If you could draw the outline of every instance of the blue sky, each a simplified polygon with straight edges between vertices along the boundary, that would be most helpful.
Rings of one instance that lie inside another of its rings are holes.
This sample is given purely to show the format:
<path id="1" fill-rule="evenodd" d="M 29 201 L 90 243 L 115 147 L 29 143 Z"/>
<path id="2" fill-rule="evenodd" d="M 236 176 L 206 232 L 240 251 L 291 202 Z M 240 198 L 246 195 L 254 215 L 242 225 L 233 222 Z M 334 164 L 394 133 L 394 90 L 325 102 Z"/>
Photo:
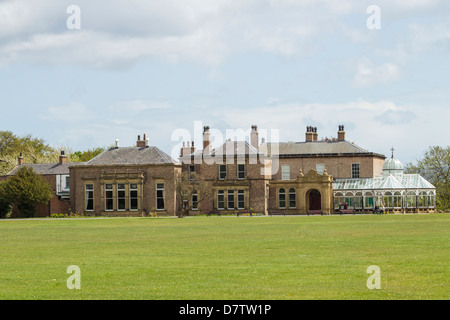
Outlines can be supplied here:
<path id="1" fill-rule="evenodd" d="M 15 0 L 0 2 L 0 87 L 1 107 L 0 130 L 10 130 L 19 135 L 29 134 L 42 138 L 49 144 L 78 150 L 111 145 L 118 137 L 121 146 L 134 146 L 137 135 L 148 134 L 151 143 L 174 155 L 181 141 L 172 139 L 174 132 L 184 129 L 190 132 L 197 146 L 201 145 L 200 135 L 194 135 L 194 124 L 200 122 L 225 133 L 226 129 L 247 129 L 256 124 L 261 131 L 278 130 L 281 141 L 304 141 L 306 125 L 318 126 L 319 137 L 337 137 L 337 126 L 344 123 L 348 140 L 371 151 L 389 155 L 393 145 L 397 156 L 404 163 L 420 158 L 429 145 L 449 145 L 450 54 L 450 5 L 448 1 L 430 0 L 391 1 L 315 0 L 219 0 L 115 1 Z M 66 23 L 70 4 L 80 7 L 80 29 L 70 30 Z M 367 26 L 369 4 L 380 8 L 380 29 L 371 30 Z"/>

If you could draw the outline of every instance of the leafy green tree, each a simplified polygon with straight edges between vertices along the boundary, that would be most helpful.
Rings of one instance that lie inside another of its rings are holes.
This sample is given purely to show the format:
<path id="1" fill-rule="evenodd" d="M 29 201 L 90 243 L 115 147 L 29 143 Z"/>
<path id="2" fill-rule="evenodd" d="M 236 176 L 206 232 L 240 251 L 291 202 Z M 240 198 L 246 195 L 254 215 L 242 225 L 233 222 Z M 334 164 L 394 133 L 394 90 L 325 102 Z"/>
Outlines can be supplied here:
<path id="1" fill-rule="evenodd" d="M 33 217 L 37 214 L 36 205 L 39 204 L 45 204 L 49 202 L 53 194 L 51 187 L 45 180 L 30 167 L 24 166 L 19 169 L 16 174 L 3 183 L 2 192 L 5 201 L 10 204 L 14 203 L 17 204 L 19 212 L 25 217 Z"/>
<path id="2" fill-rule="evenodd" d="M 5 196 L 4 187 L 6 182 L 5 181 L 1 181 L 0 184 L 0 218 L 3 218 L 10 212 L 11 208 L 11 203 L 7 200 Z"/>
<path id="3" fill-rule="evenodd" d="M 97 148 L 89 149 L 85 151 L 78 151 L 74 152 L 74 155 L 78 157 L 78 161 L 82 162 L 86 162 L 92 159 L 106 150 L 106 148 L 98 147 Z"/>
<path id="4" fill-rule="evenodd" d="M 410 163 L 406 163 L 405 173 L 415 173 L 421 175 L 436 187 L 437 197 L 437 210 L 450 210 L 450 146 L 443 147 L 437 146 L 431 146 L 426 151 L 422 159 L 418 160 L 416 164 Z"/>
<path id="5" fill-rule="evenodd" d="M 100 147 L 91 149 L 84 151 L 79 151 L 73 152 L 70 148 L 60 146 L 52 147 L 45 143 L 43 139 L 33 138 L 30 134 L 22 137 L 16 135 L 9 131 L 0 131 L 0 176 L 8 174 L 17 164 L 18 156 L 22 153 L 25 163 L 58 163 L 61 151 L 64 150 L 68 162 L 86 162 L 93 158 L 107 149 Z"/>
<path id="6" fill-rule="evenodd" d="M 30 135 L 20 137 L 9 131 L 0 131 L 0 175 L 4 175 L 11 171 L 17 164 L 17 158 L 20 153 L 22 153 L 29 163 L 38 163 L 41 159 L 46 157 L 53 152 L 53 149 L 42 140 L 43 139 L 34 138 Z"/>

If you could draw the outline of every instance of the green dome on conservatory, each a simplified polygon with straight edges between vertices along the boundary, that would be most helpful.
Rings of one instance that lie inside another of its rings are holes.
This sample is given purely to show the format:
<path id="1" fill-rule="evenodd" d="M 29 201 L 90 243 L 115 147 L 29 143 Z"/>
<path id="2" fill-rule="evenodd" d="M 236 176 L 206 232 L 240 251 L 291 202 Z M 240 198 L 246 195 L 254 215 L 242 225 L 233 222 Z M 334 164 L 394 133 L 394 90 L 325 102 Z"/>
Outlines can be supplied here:
<path id="1" fill-rule="evenodd" d="M 403 175 L 403 169 L 404 169 L 402 164 L 399 159 L 394 158 L 394 154 L 393 153 L 394 149 L 392 147 L 392 157 L 388 160 L 386 160 L 384 165 L 383 166 L 383 176 L 387 176 L 391 174 L 394 175 Z"/>

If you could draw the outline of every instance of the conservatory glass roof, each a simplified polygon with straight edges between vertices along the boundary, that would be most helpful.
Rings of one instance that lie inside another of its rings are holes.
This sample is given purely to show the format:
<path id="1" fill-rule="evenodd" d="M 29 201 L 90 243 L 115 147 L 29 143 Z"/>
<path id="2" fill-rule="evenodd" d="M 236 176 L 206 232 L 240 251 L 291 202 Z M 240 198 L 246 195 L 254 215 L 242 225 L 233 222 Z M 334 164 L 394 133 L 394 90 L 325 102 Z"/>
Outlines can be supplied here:
<path id="1" fill-rule="evenodd" d="M 370 178 L 348 179 L 336 179 L 333 183 L 333 191 L 342 190 L 388 190 L 403 189 L 401 190 L 410 189 L 436 189 L 433 185 L 421 176 L 418 174 L 411 174 L 395 175 L 390 174 L 385 176 Z"/>

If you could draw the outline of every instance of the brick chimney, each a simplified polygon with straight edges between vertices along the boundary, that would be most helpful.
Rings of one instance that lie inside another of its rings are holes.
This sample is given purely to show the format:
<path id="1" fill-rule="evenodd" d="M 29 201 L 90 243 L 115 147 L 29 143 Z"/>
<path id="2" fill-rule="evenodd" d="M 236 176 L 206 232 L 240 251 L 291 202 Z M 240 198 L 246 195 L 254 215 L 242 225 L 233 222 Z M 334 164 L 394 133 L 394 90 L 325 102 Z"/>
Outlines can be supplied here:
<path id="1" fill-rule="evenodd" d="M 204 126 L 203 135 L 203 153 L 209 154 L 211 151 L 211 137 L 210 133 L 209 126 Z"/>
<path id="2" fill-rule="evenodd" d="M 306 130 L 305 139 L 306 142 L 312 142 L 313 140 L 313 127 L 309 126 L 308 126 Z"/>
<path id="3" fill-rule="evenodd" d="M 339 125 L 338 134 L 338 141 L 345 141 L 345 132 L 344 125 Z"/>
<path id="4" fill-rule="evenodd" d="M 258 150 L 259 148 L 259 143 L 257 127 L 256 125 L 252 125 L 251 130 L 250 138 L 251 142 L 251 144 L 254 148 Z"/>
<path id="5" fill-rule="evenodd" d="M 313 130 L 313 141 L 316 141 L 314 142 L 318 141 L 318 138 L 317 127 L 314 127 Z"/>
<path id="6" fill-rule="evenodd" d="M 65 156 L 65 151 L 62 150 L 60 155 L 59 158 L 59 164 L 63 164 L 66 163 L 67 159 L 66 154 Z"/>
<path id="7" fill-rule="evenodd" d="M 192 142 L 190 142 L 188 141 L 186 145 L 184 141 L 183 144 L 183 146 L 180 151 L 180 157 L 187 156 L 194 153 L 196 149 L 195 149 L 193 140 Z"/>
<path id="8" fill-rule="evenodd" d="M 148 146 L 148 139 L 146 138 L 146 134 L 144 133 L 142 141 L 140 138 L 140 135 L 138 135 L 138 140 L 137 138 L 136 146 L 142 148 L 140 147 L 144 147 Z"/>
<path id="9" fill-rule="evenodd" d="M 18 158 L 18 163 L 19 167 L 21 165 L 23 165 L 24 161 L 24 159 L 22 154 L 21 152 Z"/>

